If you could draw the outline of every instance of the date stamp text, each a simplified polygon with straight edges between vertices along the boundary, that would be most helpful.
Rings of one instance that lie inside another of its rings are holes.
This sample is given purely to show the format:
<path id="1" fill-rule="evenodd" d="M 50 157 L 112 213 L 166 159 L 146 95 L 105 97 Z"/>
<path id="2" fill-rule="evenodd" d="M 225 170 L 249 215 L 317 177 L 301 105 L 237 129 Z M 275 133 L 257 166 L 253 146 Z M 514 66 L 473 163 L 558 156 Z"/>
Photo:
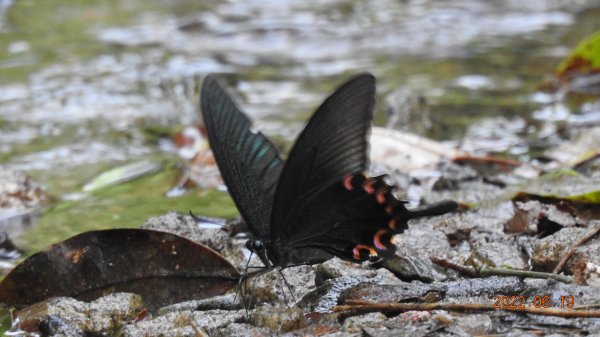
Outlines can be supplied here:
<path id="1" fill-rule="evenodd" d="M 524 308 L 527 306 L 532 306 L 536 308 L 549 308 L 551 307 L 565 309 L 572 309 L 575 305 L 575 301 L 574 297 L 570 295 L 564 296 L 560 296 L 558 301 L 553 301 L 549 295 L 537 295 L 532 298 L 528 298 L 521 295 L 514 296 L 500 295 L 496 295 L 494 298 L 493 309 L 513 309 Z"/>

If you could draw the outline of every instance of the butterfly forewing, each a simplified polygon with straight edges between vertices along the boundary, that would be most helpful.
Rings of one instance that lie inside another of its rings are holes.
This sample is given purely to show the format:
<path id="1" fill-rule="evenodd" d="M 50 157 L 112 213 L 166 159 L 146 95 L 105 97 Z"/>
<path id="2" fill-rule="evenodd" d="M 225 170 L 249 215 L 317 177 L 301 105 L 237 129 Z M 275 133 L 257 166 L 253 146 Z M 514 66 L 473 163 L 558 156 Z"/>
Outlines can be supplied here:
<path id="1" fill-rule="evenodd" d="M 363 74 L 355 77 L 336 90 L 316 111 L 294 145 L 279 180 L 275 196 L 271 226 L 271 242 L 277 246 L 294 241 L 300 242 L 315 233 L 305 228 L 313 224 L 297 221 L 310 205 L 317 208 L 308 211 L 339 214 L 336 210 L 327 209 L 326 203 L 316 203 L 322 206 L 315 206 L 314 199 L 318 197 L 321 191 L 338 182 L 346 175 L 366 171 L 368 164 L 368 150 L 367 137 L 370 130 L 373 109 L 375 102 L 375 78 L 369 74 Z"/>
<path id="2" fill-rule="evenodd" d="M 260 239 L 264 240 L 269 238 L 273 199 L 280 174 L 284 164 L 275 146 L 261 133 L 255 133 L 251 131 L 251 122 L 246 116 L 236 105 L 213 75 L 208 75 L 204 80 L 201 91 L 201 109 L 210 144 L 222 176 L 235 203 L 242 216 L 255 236 Z"/>

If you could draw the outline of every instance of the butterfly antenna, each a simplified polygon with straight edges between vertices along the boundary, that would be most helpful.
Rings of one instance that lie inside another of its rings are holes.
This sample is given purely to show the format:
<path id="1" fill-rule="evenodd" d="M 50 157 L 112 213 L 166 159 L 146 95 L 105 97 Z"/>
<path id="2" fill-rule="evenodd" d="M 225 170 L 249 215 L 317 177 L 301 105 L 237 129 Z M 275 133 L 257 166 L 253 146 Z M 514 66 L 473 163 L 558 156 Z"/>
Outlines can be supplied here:
<path id="1" fill-rule="evenodd" d="M 206 217 L 195 215 L 190 209 L 189 213 L 190 215 L 196 223 L 200 223 L 205 222 L 203 223 L 208 223 L 220 226 L 221 226 L 225 225 L 217 219 Z"/>
<path id="2" fill-rule="evenodd" d="M 199 222 L 203 220 L 202 218 L 197 216 L 190 210 L 189 213 L 192 218 L 197 222 Z"/>

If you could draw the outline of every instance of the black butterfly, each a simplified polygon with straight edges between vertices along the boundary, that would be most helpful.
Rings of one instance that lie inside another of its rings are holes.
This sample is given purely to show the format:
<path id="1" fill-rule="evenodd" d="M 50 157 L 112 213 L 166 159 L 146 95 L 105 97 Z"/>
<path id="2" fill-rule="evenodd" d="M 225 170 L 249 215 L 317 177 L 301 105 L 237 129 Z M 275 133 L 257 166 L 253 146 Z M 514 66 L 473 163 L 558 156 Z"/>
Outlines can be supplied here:
<path id="1" fill-rule="evenodd" d="M 396 247 L 392 241 L 392 236 L 407 230 L 407 221 L 415 217 L 442 214 L 455 209 L 458 205 L 452 201 L 444 202 L 416 211 L 410 211 L 392 193 L 394 187 L 387 184 L 384 176 L 368 177 L 364 173 L 368 168 L 368 141 L 375 98 L 375 78 L 370 74 L 361 74 L 351 79 L 335 91 L 316 111 L 298 138 L 285 163 L 281 158 L 276 148 L 262 133 L 252 132 L 250 120 L 236 105 L 213 75 L 208 75 L 204 80 L 201 91 L 201 109 L 210 144 L 223 178 L 233 199 L 255 238 L 247 243 L 248 248 L 255 252 L 268 268 L 320 263 L 335 256 L 357 262 L 389 257 L 394 254 Z"/>

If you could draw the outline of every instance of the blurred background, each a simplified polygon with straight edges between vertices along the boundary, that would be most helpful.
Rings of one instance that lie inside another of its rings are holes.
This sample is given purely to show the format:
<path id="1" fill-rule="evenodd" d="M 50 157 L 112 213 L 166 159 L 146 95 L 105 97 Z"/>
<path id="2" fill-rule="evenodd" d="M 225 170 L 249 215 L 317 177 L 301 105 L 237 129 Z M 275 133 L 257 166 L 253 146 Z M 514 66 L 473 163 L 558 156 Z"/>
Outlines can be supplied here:
<path id="1" fill-rule="evenodd" d="M 137 227 L 148 218 L 170 210 L 225 217 L 238 214 L 226 193 L 210 188 L 180 189 L 186 179 L 182 165 L 207 144 L 193 142 L 199 136 L 198 91 L 204 75 L 219 72 L 246 112 L 257 122 L 256 126 L 286 150 L 314 109 L 334 88 L 353 74 L 369 70 L 379 79 L 376 123 L 459 145 L 475 124 L 494 118 L 487 126 L 497 132 L 519 132 L 534 137 L 546 120 L 573 124 L 581 120 L 580 101 L 556 103 L 553 97 L 538 90 L 577 43 L 598 29 L 599 1 L 578 1 L 392 0 L 167 1 L 147 0 L 98 1 L 94 0 L 0 0 L 0 207 L 0 232 L 5 232 L 27 254 L 79 232 L 110 227 Z M 503 142 L 493 151 L 514 159 L 529 159 L 537 149 Z M 204 187 L 219 187 L 218 178 L 210 177 Z M 138 175 L 142 178 L 119 184 L 115 183 Z M 127 165 L 121 172 L 113 169 Z"/>

